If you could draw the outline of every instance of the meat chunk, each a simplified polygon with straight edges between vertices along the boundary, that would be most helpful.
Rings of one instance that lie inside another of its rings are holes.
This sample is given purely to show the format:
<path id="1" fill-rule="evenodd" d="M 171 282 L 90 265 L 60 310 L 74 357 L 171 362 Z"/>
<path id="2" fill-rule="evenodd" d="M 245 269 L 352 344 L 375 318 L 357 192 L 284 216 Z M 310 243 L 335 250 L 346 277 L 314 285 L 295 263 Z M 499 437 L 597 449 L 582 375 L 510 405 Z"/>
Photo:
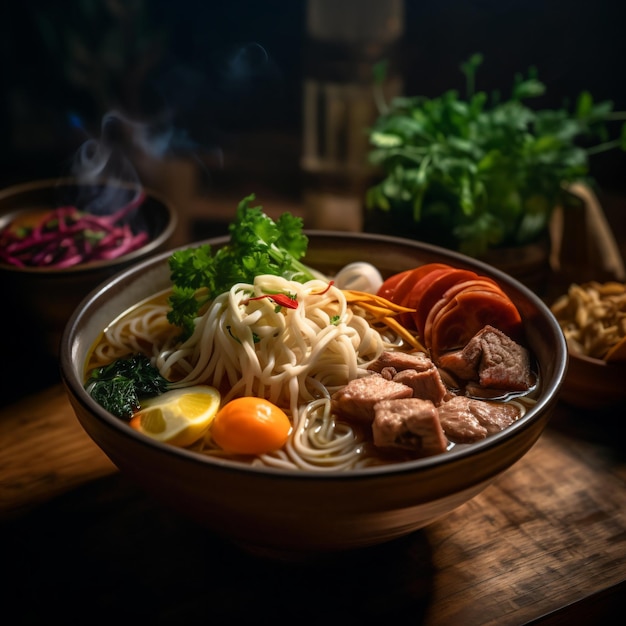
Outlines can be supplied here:
<path id="1" fill-rule="evenodd" d="M 469 398 L 465 396 L 457 396 L 444 403 L 438 409 L 439 418 L 443 431 L 448 439 L 456 443 L 471 443 L 485 438 L 489 435 L 502 430 L 518 419 L 520 412 L 519 408 L 513 404 L 488 401 Z"/>
<path id="2" fill-rule="evenodd" d="M 410 450 L 424 456 L 428 456 L 444 452 L 448 444 L 440 423 L 437 409 L 431 401 L 417 398 L 381 400 L 375 406 L 375 417 L 372 427 L 374 445 L 381 447 L 395 447 Z"/>
<path id="3" fill-rule="evenodd" d="M 414 397 L 432 401 L 435 406 L 440 405 L 443 401 L 447 394 L 447 389 L 442 380 L 438 370 L 433 364 L 429 369 L 421 371 L 410 369 L 402 370 L 395 375 L 392 380 L 402 383 L 412 388 Z"/>
<path id="4" fill-rule="evenodd" d="M 352 418 L 362 422 L 372 423 L 375 415 L 374 408 L 375 404 L 383 400 L 389 399 L 408 398 L 412 396 L 413 392 L 412 388 L 399 382 L 388 379 L 375 372 L 370 375 L 355 379 L 334 393 L 331 399 L 331 406 L 332 410 L 348 418 Z"/>
<path id="5" fill-rule="evenodd" d="M 500 403 L 475 399 L 471 399 L 469 403 L 470 411 L 475 415 L 479 422 L 486 430 L 488 434 L 493 434 L 499 432 L 512 424 L 519 418 L 521 413 L 518 405 L 510 403 Z"/>
<path id="6" fill-rule="evenodd" d="M 388 380 L 392 380 L 397 373 L 397 369 L 396 371 L 395 368 L 391 367 L 384 367 L 380 372 L 381 376 L 382 376 Z"/>
<path id="7" fill-rule="evenodd" d="M 433 362 L 428 355 L 422 352 L 406 353 L 398 351 L 384 351 L 377 360 L 370 364 L 369 369 L 376 372 L 381 372 L 383 369 L 392 368 L 397 372 L 409 369 L 420 371 L 424 371 L 429 369 L 433 366 Z"/>
<path id="8" fill-rule="evenodd" d="M 533 383 L 533 379 L 530 367 L 530 356 L 529 351 L 499 330 L 488 325 L 476 334 L 463 349 L 440 356 L 438 365 L 447 370 L 461 380 L 468 381 L 472 380 L 478 381 L 481 387 L 501 389 L 512 391 L 524 391 L 530 389 Z"/>
<path id="9" fill-rule="evenodd" d="M 476 416 L 471 412 L 469 404 L 470 399 L 464 396 L 456 396 L 438 408 L 438 413 L 440 424 L 446 437 L 451 441 L 458 443 L 468 443 L 478 441 L 487 437 L 487 429 L 481 425 Z"/>
<path id="10" fill-rule="evenodd" d="M 471 361 L 468 356 L 464 353 L 464 349 L 458 349 L 442 354 L 437 360 L 438 366 L 445 372 L 452 376 L 459 381 L 478 381 L 479 376 L 478 372 L 479 360 Z"/>

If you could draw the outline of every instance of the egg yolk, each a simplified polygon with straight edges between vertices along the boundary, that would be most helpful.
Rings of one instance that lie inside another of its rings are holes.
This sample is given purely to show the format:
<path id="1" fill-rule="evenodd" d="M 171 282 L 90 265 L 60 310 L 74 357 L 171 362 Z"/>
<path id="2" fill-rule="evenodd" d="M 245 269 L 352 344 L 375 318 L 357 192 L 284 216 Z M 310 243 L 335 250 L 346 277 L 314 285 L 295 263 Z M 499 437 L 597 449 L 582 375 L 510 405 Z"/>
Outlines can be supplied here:
<path id="1" fill-rule="evenodd" d="M 281 409 L 265 399 L 252 397 L 240 397 L 232 400 L 223 406 L 216 415 L 211 426 L 211 435 L 216 444 L 226 451 L 241 454 L 262 454 L 281 448 L 287 440 L 291 427 L 291 423 L 288 417 Z"/>

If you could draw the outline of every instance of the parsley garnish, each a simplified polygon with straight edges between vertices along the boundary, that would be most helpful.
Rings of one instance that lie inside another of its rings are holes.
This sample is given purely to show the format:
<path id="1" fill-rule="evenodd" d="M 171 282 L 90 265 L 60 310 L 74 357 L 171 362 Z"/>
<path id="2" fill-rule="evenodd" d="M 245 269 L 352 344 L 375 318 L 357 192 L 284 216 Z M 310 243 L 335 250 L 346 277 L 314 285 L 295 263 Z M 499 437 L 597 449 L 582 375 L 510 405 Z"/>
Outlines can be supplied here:
<path id="1" fill-rule="evenodd" d="M 545 232 L 553 209 L 562 197 L 563 185 L 588 178 L 588 155 L 619 147 L 626 150 L 626 124 L 618 139 L 608 140 L 607 122 L 626 119 L 626 114 L 613 111 L 612 102 L 595 102 L 588 92 L 580 94 L 573 114 L 565 108 L 535 111 L 522 102 L 545 94 L 545 85 L 539 81 L 535 70 L 530 70 L 527 77 L 516 76 L 510 98 L 501 101 L 495 93 L 490 102 L 486 93 L 475 90 L 475 73 L 483 58 L 478 53 L 461 65 L 467 84 L 467 97 L 463 98 L 453 89 L 433 99 L 422 96 L 395 98 L 388 107 L 384 102 L 379 117 L 369 132 L 371 162 L 382 169 L 382 179 L 367 191 L 366 207 L 385 211 L 412 235 L 477 257 L 491 247 L 520 245 L 535 240 Z"/>
<path id="2" fill-rule="evenodd" d="M 251 207 L 250 203 L 256 198 L 251 194 L 239 203 L 234 221 L 229 225 L 230 240 L 226 245 L 214 250 L 207 244 L 174 252 L 169 260 L 173 290 L 169 301 L 171 308 L 167 319 L 173 324 L 182 328 L 184 338 L 193 332 L 195 320 L 201 307 L 237 283 L 252 283 L 257 275 L 268 274 L 281 276 L 289 280 L 305 282 L 315 277 L 311 269 L 299 261 L 307 251 L 308 239 L 302 231 L 303 220 L 285 212 L 275 221 L 265 214 L 260 206 Z"/>

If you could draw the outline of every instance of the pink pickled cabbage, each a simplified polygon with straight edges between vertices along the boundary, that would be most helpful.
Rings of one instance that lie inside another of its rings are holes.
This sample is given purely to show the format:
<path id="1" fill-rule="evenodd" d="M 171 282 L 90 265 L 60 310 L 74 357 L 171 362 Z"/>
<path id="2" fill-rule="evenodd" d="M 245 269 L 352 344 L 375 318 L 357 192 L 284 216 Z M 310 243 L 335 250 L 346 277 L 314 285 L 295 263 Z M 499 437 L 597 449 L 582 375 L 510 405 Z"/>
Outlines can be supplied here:
<path id="1" fill-rule="evenodd" d="M 134 232 L 124 218 L 141 205 L 145 198 L 145 194 L 141 193 L 131 202 L 111 215 L 97 216 L 70 206 L 59 207 L 46 213 L 34 227 L 16 228 L 10 224 L 0 232 L 0 262 L 20 267 L 37 267 L 64 268 L 72 266 L 117 258 L 141 247 L 148 241 L 148 235 L 146 231 Z"/>

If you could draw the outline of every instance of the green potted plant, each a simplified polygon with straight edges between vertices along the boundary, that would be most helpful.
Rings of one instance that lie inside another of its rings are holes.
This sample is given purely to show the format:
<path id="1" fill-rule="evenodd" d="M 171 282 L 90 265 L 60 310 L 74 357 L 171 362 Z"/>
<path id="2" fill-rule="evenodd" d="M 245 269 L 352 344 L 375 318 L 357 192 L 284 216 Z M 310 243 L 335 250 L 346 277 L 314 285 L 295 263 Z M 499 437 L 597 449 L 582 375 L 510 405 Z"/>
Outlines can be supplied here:
<path id="1" fill-rule="evenodd" d="M 566 108 L 534 110 L 525 104 L 526 100 L 544 94 L 546 89 L 533 69 L 525 77 L 516 75 L 510 98 L 504 99 L 475 90 L 475 74 L 483 59 L 478 53 L 460 66 L 468 82 L 465 99 L 452 89 L 435 98 L 419 97 L 398 97 L 388 105 L 379 103 L 380 114 L 368 132 L 371 149 L 368 158 L 380 174 L 366 191 L 365 229 L 411 237 L 446 247 L 479 258 L 501 249 L 514 249 L 545 240 L 554 207 L 568 203 L 568 186 L 574 182 L 589 181 L 589 155 L 614 148 L 626 149 L 626 124 L 617 138 L 610 139 L 608 122 L 626 119 L 626 114 L 614 111 L 612 102 L 596 103 L 587 91 L 579 95 L 573 113 Z"/>

